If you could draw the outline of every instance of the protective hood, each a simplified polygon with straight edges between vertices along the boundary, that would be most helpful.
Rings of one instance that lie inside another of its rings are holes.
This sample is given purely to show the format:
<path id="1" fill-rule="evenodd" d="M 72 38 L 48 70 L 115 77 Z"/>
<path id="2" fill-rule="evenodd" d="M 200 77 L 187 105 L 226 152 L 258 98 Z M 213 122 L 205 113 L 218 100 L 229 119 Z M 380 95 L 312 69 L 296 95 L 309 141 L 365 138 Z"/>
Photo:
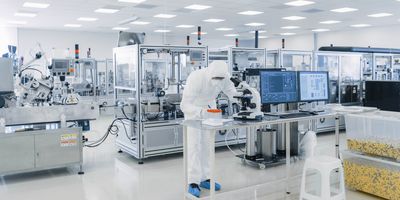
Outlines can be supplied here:
<path id="1" fill-rule="evenodd" d="M 230 77 L 227 63 L 223 61 L 213 61 L 206 69 L 207 78 L 210 79 L 214 77 L 223 77 L 228 78 Z"/>

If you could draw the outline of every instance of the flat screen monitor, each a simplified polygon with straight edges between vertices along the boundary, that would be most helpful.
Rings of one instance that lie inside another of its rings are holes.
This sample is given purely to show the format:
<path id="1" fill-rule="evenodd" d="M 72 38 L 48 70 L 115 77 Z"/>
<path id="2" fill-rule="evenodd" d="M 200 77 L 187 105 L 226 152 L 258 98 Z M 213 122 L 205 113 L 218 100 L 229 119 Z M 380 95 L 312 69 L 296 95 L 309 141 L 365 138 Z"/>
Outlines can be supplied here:
<path id="1" fill-rule="evenodd" d="M 329 79 L 328 72 L 317 71 L 301 71 L 298 76 L 299 82 L 299 86 L 300 92 L 299 90 L 300 101 L 303 102 L 324 101 L 328 101 L 329 99 Z"/>
<path id="2" fill-rule="evenodd" d="M 299 97 L 298 96 L 298 89 L 297 72 L 291 71 L 260 71 L 260 80 L 261 100 L 262 104 L 273 104 L 286 103 L 297 102 Z"/>
<path id="3" fill-rule="evenodd" d="M 365 84 L 365 106 L 372 107 L 376 107 L 379 109 L 389 111 L 395 111 L 400 112 L 400 82 L 398 81 L 366 81 Z"/>

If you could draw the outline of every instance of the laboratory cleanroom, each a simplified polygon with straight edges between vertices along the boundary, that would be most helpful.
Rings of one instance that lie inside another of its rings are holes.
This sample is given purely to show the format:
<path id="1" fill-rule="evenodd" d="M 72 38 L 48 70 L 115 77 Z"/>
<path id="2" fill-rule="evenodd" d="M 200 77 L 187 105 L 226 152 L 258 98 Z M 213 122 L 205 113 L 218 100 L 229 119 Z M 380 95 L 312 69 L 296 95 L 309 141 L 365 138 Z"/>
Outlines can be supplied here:
<path id="1" fill-rule="evenodd" d="M 400 0 L 339 0 L 333 1 L 311 0 L 249 0 L 243 1 L 217 0 L 1 0 L 2 9 L 0 16 L 0 200 L 199 200 L 376 200 L 381 199 L 400 200 L 400 26 Z"/>

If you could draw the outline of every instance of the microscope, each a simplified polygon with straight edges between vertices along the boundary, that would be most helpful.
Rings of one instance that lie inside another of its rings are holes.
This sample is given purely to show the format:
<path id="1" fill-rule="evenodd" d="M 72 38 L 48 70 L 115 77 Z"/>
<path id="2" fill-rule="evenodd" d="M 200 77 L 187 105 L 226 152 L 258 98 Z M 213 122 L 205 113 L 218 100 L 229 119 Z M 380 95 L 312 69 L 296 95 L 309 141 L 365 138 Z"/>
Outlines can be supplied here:
<path id="1" fill-rule="evenodd" d="M 233 117 L 234 119 L 243 120 L 262 120 L 264 114 L 261 111 L 261 98 L 259 93 L 256 88 L 251 87 L 244 81 L 240 81 L 239 79 L 235 78 L 231 78 L 231 82 L 232 81 L 239 92 L 243 92 L 241 96 L 235 96 L 234 98 L 240 99 L 239 100 L 241 104 L 239 112 L 234 114 Z"/>

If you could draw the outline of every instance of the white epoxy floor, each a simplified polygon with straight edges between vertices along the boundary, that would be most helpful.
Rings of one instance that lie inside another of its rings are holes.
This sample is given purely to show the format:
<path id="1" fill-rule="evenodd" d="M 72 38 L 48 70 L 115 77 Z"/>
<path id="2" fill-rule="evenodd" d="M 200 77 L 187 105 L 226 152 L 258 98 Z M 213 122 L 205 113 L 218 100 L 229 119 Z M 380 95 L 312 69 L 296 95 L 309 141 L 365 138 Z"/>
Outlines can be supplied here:
<path id="1" fill-rule="evenodd" d="M 84 167 L 85 175 L 76 175 L 77 168 L 60 169 L 0 177 L 0 200 L 132 200 L 176 200 L 183 199 L 182 181 L 183 177 L 183 163 L 181 154 L 167 156 L 160 158 L 146 159 L 144 165 L 138 165 L 137 160 L 125 153 L 119 154 L 114 142 L 114 138 L 110 137 L 103 145 L 94 149 L 84 149 Z M 219 148 L 216 155 L 217 173 L 217 179 L 223 186 L 222 194 L 218 199 L 258 200 L 265 199 L 284 199 L 285 183 L 277 180 L 266 185 L 261 183 L 282 178 L 285 174 L 285 168 L 282 166 L 261 170 L 251 167 L 242 165 L 240 160 L 234 157 L 232 153 L 226 148 Z M 316 153 L 334 156 L 334 134 L 329 134 L 319 135 Z M 92 140 L 102 135 L 113 117 L 104 117 L 92 123 L 92 131 L 87 135 Z M 347 200 L 362 200 L 379 199 L 369 195 L 352 191 L 347 191 Z M 290 184 L 295 194 L 289 199 L 298 199 L 299 178 L 295 178 Z M 302 171 L 302 162 L 296 162 L 293 171 L 295 175 Z M 341 135 L 341 145 L 345 142 L 344 135 Z M 257 185 L 258 187 L 251 187 Z"/>

